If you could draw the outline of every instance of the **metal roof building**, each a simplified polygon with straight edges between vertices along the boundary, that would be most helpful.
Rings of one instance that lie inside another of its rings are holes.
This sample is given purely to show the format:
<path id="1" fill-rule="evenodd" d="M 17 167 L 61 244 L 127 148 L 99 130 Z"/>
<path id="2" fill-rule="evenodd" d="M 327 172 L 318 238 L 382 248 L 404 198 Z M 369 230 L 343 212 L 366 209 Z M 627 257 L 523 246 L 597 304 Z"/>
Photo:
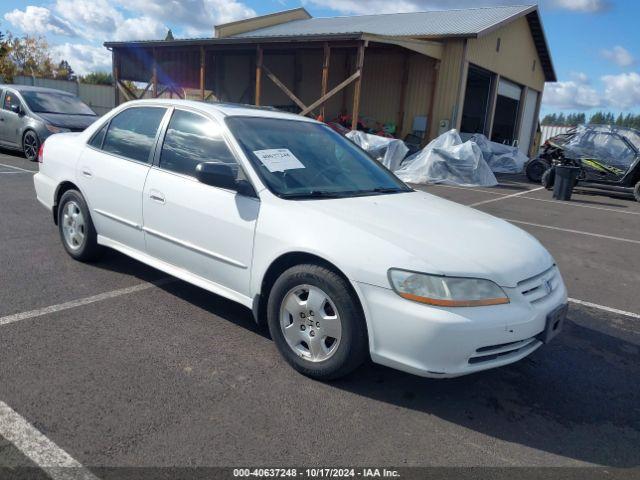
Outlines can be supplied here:
<path id="1" fill-rule="evenodd" d="M 359 123 L 396 125 L 398 137 L 414 132 L 426 141 L 445 129 L 456 128 L 468 133 L 481 132 L 496 141 L 520 145 L 524 152 L 530 149 L 545 81 L 556 81 L 555 74 L 537 6 L 525 5 L 391 14 L 313 18 L 303 7 L 216 26 L 214 38 L 157 41 L 105 42 L 112 51 L 118 99 L 138 97 L 122 81 L 149 82 L 142 96 L 176 95 L 181 97 L 195 95 L 205 100 L 218 100 L 274 106 L 306 115 L 322 116 L 326 121 L 347 114 L 354 129 Z"/>

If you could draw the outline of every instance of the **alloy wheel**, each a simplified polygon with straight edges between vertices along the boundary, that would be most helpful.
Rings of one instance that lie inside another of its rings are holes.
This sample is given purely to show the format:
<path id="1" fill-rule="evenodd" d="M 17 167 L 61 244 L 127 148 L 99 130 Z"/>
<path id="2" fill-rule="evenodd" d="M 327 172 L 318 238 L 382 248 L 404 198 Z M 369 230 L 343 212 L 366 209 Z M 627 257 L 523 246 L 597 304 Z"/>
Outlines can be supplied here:
<path id="1" fill-rule="evenodd" d="M 34 133 L 28 132 L 24 138 L 23 146 L 25 155 L 28 159 L 32 160 L 36 158 L 38 154 L 39 147 L 37 138 Z"/>
<path id="2" fill-rule="evenodd" d="M 79 206 L 75 201 L 71 200 L 65 204 L 62 219 L 62 228 L 65 242 L 70 249 L 77 250 L 83 246 L 86 232 L 85 219 Z"/>
<path id="3" fill-rule="evenodd" d="M 342 334 L 342 326 L 339 313 L 330 297 L 318 287 L 310 285 L 301 285 L 292 289 L 284 296 L 280 310 L 280 326 L 284 337 L 288 345 L 297 355 L 311 362 L 319 362 L 327 360 L 333 356 L 338 348 Z"/>

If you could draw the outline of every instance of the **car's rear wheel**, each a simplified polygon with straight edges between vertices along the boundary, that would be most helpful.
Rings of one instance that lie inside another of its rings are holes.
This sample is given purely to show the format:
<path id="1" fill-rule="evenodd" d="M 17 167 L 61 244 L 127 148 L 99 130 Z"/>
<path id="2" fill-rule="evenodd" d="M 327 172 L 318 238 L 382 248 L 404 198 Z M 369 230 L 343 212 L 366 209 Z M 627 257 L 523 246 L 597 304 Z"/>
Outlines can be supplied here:
<path id="1" fill-rule="evenodd" d="M 544 188 L 548 190 L 553 190 L 555 175 L 553 168 L 548 168 L 543 174 L 541 179 L 541 183 Z"/>
<path id="2" fill-rule="evenodd" d="M 635 184 L 634 191 L 634 196 L 636 200 L 636 201 L 640 202 L 640 181 L 639 181 Z"/>
<path id="3" fill-rule="evenodd" d="M 68 190 L 61 197 L 58 207 L 58 225 L 62 242 L 64 247 L 70 256 L 79 261 L 90 261 L 96 259 L 101 251 L 100 247 L 97 243 L 97 234 L 93 224 L 85 201 L 80 192 L 73 190 Z"/>
<path id="4" fill-rule="evenodd" d="M 288 363 L 300 373 L 319 380 L 329 380 L 338 378 L 349 373 L 359 366 L 367 357 L 367 340 L 366 327 L 361 307 L 350 287 L 343 278 L 331 270 L 319 265 L 305 264 L 292 267 L 287 270 L 277 279 L 272 288 L 268 299 L 267 314 L 270 333 L 278 349 Z"/>
<path id="5" fill-rule="evenodd" d="M 23 136 L 23 152 L 26 158 L 30 161 L 37 161 L 40 144 L 39 138 L 35 132 L 29 129 Z"/>

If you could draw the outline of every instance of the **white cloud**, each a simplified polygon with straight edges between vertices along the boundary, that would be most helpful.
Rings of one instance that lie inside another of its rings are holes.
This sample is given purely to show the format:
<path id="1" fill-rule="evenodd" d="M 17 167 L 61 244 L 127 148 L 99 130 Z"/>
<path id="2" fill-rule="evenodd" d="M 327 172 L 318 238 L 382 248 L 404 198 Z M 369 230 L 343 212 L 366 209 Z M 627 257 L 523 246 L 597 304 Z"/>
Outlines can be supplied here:
<path id="1" fill-rule="evenodd" d="M 240 1 L 234 0 L 175 0 L 160 2 L 153 0 L 117 0 L 122 7 L 134 13 L 144 12 L 146 16 L 174 28 L 174 34 L 177 27 L 182 27 L 188 36 L 213 36 L 214 25 L 257 15 L 255 11 Z"/>
<path id="2" fill-rule="evenodd" d="M 624 73 L 617 75 L 606 75 L 601 78 L 605 86 L 604 97 L 608 103 L 612 106 L 623 110 L 640 106 L 640 74 L 633 72 L 629 73 Z"/>
<path id="3" fill-rule="evenodd" d="M 586 110 L 603 106 L 603 103 L 597 91 L 589 83 L 588 77 L 583 73 L 575 73 L 573 76 L 574 80 L 565 81 L 547 84 L 544 91 L 543 102 L 545 107 L 552 107 L 560 109 Z"/>
<path id="4" fill-rule="evenodd" d="M 78 44 L 67 43 L 52 47 L 52 55 L 55 61 L 57 62 L 63 59 L 67 60 L 77 74 L 83 75 L 96 71 L 111 71 L 111 53 L 102 46 L 95 46 L 83 44 Z"/>
<path id="5" fill-rule="evenodd" d="M 578 12 L 595 13 L 608 10 L 611 6 L 610 0 L 551 0 L 550 2 L 552 6 Z"/>
<path id="6" fill-rule="evenodd" d="M 613 62 L 617 65 L 621 67 L 629 67 L 635 63 L 635 59 L 631 53 L 622 46 L 615 46 L 611 49 L 603 49 L 601 53 L 603 57 Z"/>
<path id="7" fill-rule="evenodd" d="M 145 17 L 134 18 L 126 19 L 119 24 L 114 34 L 108 38 L 118 41 L 135 40 L 156 40 L 163 39 L 167 33 L 168 27 L 154 19 L 145 16 Z"/>
<path id="8" fill-rule="evenodd" d="M 35 35 L 45 35 L 49 33 L 60 35 L 75 36 L 76 32 L 69 22 L 55 15 L 47 8 L 29 5 L 23 11 L 16 9 L 6 13 L 4 17 L 9 23 L 25 32 Z"/>
<path id="9" fill-rule="evenodd" d="M 106 0 L 57 0 L 54 9 L 59 15 L 75 27 L 75 30 L 81 35 L 87 38 L 94 38 L 108 32 L 112 33 L 116 30 L 118 25 L 123 19 L 122 15 Z"/>

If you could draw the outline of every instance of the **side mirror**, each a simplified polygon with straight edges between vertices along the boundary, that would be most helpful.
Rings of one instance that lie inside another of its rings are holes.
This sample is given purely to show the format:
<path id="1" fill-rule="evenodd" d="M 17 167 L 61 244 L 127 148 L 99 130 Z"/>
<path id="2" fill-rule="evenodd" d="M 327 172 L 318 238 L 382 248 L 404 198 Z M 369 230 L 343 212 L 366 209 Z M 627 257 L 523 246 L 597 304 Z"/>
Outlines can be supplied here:
<path id="1" fill-rule="evenodd" d="M 221 162 L 201 162 L 196 167 L 196 178 L 202 183 L 208 185 L 237 191 L 239 194 L 247 196 L 256 196 L 255 192 L 250 183 L 245 180 L 236 180 L 236 173 L 228 164 Z"/>
<path id="2" fill-rule="evenodd" d="M 10 109 L 11 107 L 11 111 L 19 115 L 22 113 L 22 110 L 20 105 L 18 104 L 11 104 Z"/>

